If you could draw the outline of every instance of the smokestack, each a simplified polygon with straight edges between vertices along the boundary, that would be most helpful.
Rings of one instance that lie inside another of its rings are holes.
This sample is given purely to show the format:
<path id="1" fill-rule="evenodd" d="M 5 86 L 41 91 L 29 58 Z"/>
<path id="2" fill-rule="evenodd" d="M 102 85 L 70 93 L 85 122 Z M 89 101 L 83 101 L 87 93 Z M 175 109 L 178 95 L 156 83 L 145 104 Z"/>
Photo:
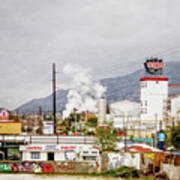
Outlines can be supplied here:
<path id="1" fill-rule="evenodd" d="M 107 102 L 106 99 L 102 98 L 100 100 L 99 98 L 98 105 L 98 126 L 102 126 L 104 123 L 106 119 L 107 106 Z"/>

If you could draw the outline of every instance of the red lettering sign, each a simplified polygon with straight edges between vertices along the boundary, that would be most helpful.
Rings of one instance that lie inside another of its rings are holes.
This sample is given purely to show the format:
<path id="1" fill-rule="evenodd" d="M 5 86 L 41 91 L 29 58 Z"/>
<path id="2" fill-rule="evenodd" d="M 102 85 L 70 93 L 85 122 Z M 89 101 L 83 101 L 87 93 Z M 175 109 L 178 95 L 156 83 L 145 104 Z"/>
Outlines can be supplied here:
<path id="1" fill-rule="evenodd" d="M 60 149 L 63 150 L 73 150 L 77 147 L 73 146 L 61 146 Z"/>
<path id="2" fill-rule="evenodd" d="M 27 147 L 27 150 L 42 150 L 42 147 L 38 146 L 34 146 L 30 147 Z"/>
<path id="3" fill-rule="evenodd" d="M 148 62 L 147 65 L 148 68 L 158 68 L 156 69 L 160 68 L 164 68 L 164 63 L 162 62 Z"/>
<path id="4" fill-rule="evenodd" d="M 99 147 L 97 146 L 93 146 L 93 148 L 99 150 Z"/>

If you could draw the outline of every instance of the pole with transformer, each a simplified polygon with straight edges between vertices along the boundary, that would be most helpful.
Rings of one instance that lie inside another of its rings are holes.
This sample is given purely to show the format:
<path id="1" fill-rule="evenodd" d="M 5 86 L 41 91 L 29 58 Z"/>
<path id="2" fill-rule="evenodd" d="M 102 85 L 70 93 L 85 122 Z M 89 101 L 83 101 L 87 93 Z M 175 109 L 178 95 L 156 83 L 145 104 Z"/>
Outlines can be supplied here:
<path id="1" fill-rule="evenodd" d="M 52 68 L 53 73 L 52 74 L 53 78 L 52 76 L 53 81 L 52 79 L 53 83 L 52 85 L 53 87 L 52 86 L 53 91 L 53 113 L 54 127 L 54 133 L 52 134 L 56 134 L 56 65 L 57 64 L 53 63 Z"/>

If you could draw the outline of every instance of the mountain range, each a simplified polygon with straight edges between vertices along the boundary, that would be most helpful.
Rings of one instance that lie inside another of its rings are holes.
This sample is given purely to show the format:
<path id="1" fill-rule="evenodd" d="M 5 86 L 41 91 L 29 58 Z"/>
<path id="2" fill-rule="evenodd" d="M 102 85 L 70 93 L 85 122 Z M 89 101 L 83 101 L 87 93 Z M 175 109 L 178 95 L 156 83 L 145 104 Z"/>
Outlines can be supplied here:
<path id="1" fill-rule="evenodd" d="M 145 76 L 145 72 L 144 69 L 141 69 L 127 75 L 123 76 L 116 77 L 103 79 L 100 81 L 102 85 L 106 87 L 107 89 L 106 96 L 108 103 L 122 100 L 126 99 L 135 101 L 139 101 L 140 91 L 140 85 L 139 81 L 141 77 Z M 44 113 L 45 112 L 52 112 L 52 95 L 42 98 L 38 99 L 34 99 L 22 105 L 15 110 L 17 110 L 22 113 L 34 113 L 38 112 L 38 107 L 41 106 Z M 170 62 L 166 64 L 164 72 L 164 76 L 165 76 L 169 78 L 169 83 L 174 84 L 180 84 L 180 62 Z M 56 92 L 57 98 L 57 111 L 62 111 L 65 107 L 67 99 L 66 97 L 68 93 L 68 90 L 59 90 Z M 169 95 L 180 94 L 180 88 L 169 88 Z"/>

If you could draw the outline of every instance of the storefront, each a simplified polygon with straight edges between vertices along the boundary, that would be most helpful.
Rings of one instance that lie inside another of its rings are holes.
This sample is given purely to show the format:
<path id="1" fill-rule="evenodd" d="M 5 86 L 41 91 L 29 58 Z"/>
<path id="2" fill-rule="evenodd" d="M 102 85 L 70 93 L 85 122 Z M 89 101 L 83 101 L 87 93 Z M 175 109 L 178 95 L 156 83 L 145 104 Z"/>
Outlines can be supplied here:
<path id="1" fill-rule="evenodd" d="M 21 141 L 16 141 L 18 142 L 12 141 L 2 141 L 0 144 L 0 160 L 21 160 L 21 154 L 20 156 L 19 146 L 25 144 Z"/>
<path id="2" fill-rule="evenodd" d="M 20 150 L 22 153 L 22 161 L 95 161 L 99 160 L 99 148 L 98 146 L 90 145 L 79 145 L 75 144 L 77 145 L 24 145 L 20 146 Z"/>

